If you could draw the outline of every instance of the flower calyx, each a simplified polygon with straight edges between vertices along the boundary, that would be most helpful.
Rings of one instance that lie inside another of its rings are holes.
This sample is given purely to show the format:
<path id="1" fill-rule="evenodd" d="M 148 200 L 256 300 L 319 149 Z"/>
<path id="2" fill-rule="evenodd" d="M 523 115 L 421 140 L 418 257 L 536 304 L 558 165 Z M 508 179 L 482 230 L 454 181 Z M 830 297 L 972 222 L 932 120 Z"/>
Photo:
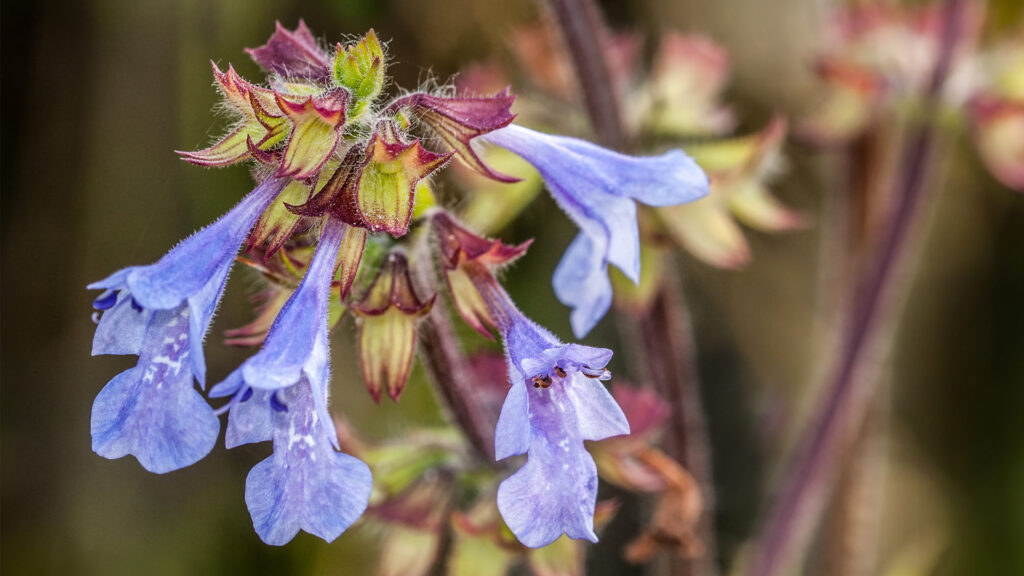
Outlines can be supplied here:
<path id="1" fill-rule="evenodd" d="M 200 166 L 217 167 L 232 165 L 251 158 L 251 149 L 263 151 L 268 150 L 286 138 L 289 132 L 289 124 L 277 104 L 273 91 L 252 84 L 245 80 L 230 66 L 226 72 L 221 71 L 215 63 L 211 62 L 216 83 L 229 108 L 241 117 L 235 129 L 212 146 L 199 151 L 176 151 L 186 161 Z"/>
<path id="2" fill-rule="evenodd" d="M 383 88 L 385 77 L 386 58 L 381 44 L 374 30 L 371 29 L 361 40 L 347 47 L 338 44 L 332 68 L 333 81 L 336 85 L 345 87 L 352 95 L 348 113 L 353 120 L 359 117 L 366 111 L 368 105 L 375 100 Z"/>
<path id="3" fill-rule="evenodd" d="M 349 99 L 348 90 L 336 88 L 322 94 L 306 96 L 304 100 L 295 100 L 294 97 L 275 93 L 278 106 L 293 126 L 292 135 L 284 152 L 277 176 L 289 176 L 297 180 L 303 180 L 315 177 L 337 148 L 346 120 L 346 105 Z"/>
<path id="4" fill-rule="evenodd" d="M 481 174 L 495 180 L 503 182 L 516 182 L 518 179 L 497 172 L 484 163 L 471 144 L 473 139 L 511 124 L 515 118 L 510 109 L 516 97 L 507 88 L 490 97 L 443 97 L 421 92 L 408 95 L 393 101 L 383 112 L 415 119 L 437 135 L 450 151 L 454 151 L 459 160 Z"/>
<path id="5" fill-rule="evenodd" d="M 488 338 L 494 338 L 488 328 L 499 329 L 495 314 L 501 313 L 500 298 L 502 293 L 493 274 L 494 269 L 508 264 L 523 255 L 532 243 L 532 239 L 518 245 L 507 245 L 498 240 L 491 240 L 477 235 L 460 225 L 446 212 L 437 212 L 432 217 L 432 224 L 437 235 L 446 283 L 456 308 L 464 320 L 477 331 Z"/>
<path id="6" fill-rule="evenodd" d="M 417 185 L 449 161 L 452 154 L 437 154 L 422 147 L 418 140 L 408 141 L 392 121 L 382 121 L 364 148 L 353 147 L 324 187 L 306 204 L 288 208 L 296 213 L 307 216 L 316 216 L 329 212 L 347 223 L 374 231 L 384 231 L 396 237 L 405 235 L 413 215 Z"/>
<path id="7" fill-rule="evenodd" d="M 416 347 L 416 322 L 429 312 L 437 295 L 424 300 L 418 296 L 413 286 L 405 256 L 393 251 L 379 270 L 370 287 L 361 300 L 352 306 L 359 323 L 359 340 L 358 345 L 364 381 L 372 397 L 379 403 L 382 390 L 386 387 L 390 397 L 397 402 L 408 380 Z"/>
<path id="8" fill-rule="evenodd" d="M 286 78 L 301 78 L 315 80 L 324 80 L 329 76 L 330 58 L 319 45 L 304 21 L 300 20 L 295 30 L 288 30 L 279 21 L 275 23 L 276 27 L 275 33 L 264 46 L 245 50 L 255 62 L 268 71 Z"/>

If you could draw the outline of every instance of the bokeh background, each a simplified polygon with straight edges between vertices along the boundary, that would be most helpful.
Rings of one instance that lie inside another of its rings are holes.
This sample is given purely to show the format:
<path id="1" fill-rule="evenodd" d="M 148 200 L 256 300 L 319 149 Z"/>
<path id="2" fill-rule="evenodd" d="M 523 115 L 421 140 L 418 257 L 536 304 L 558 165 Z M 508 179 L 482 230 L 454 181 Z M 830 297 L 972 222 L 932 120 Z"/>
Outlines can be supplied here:
<path id="1" fill-rule="evenodd" d="M 127 265 L 154 261 L 179 239 L 216 218 L 251 187 L 246 169 L 203 170 L 181 162 L 172 150 L 202 148 L 224 125 L 209 112 L 216 102 L 208 61 L 233 64 L 245 78 L 261 76 L 241 48 L 262 45 L 277 19 L 292 27 L 301 16 L 319 36 L 333 42 L 373 27 L 389 44 L 395 84 L 412 87 L 432 77 L 445 80 L 469 63 L 491 56 L 506 59 L 509 27 L 536 19 L 538 5 L 528 0 L 175 1 L 85 0 L 2 3 L 2 31 L 2 348 L 0 392 L 0 564 L 3 574 L 372 574 L 378 538 L 371 528 L 352 530 L 330 546 L 304 534 L 284 548 L 266 547 L 255 537 L 243 500 L 244 474 L 270 451 L 268 445 L 222 450 L 185 470 L 162 476 L 145 473 L 132 458 L 107 462 L 90 451 L 89 418 L 92 399 L 109 378 L 133 364 L 128 357 L 90 357 L 91 298 L 83 286 Z M 950 140 L 932 184 L 940 187 L 892 358 L 883 479 L 879 532 L 883 568 L 915 567 L 908 574 L 1024 574 L 1024 198 L 998 185 L 984 170 L 963 136 Z M 716 523 L 722 561 L 727 563 L 751 535 L 800 408 L 811 397 L 825 325 L 821 273 L 829 231 L 821 218 L 808 231 L 772 237 L 750 233 L 755 259 L 745 270 L 725 273 L 686 259 L 684 287 L 691 299 L 713 446 L 718 505 Z M 812 0 L 643 1 L 603 3 L 611 25 L 655 35 L 669 29 L 705 33 L 728 48 L 736 70 L 727 99 L 738 106 L 744 127 L 757 128 L 775 111 L 799 118 L 815 103 L 818 87 L 811 70 L 826 1 Z M 545 196 L 536 200 L 505 240 L 539 239 L 531 253 L 508 276 L 510 290 L 528 314 L 568 338 L 567 312 L 547 289 L 551 271 L 575 231 Z M 335 401 L 369 438 L 385 438 L 407 427 L 439 423 L 441 416 L 419 368 L 400 405 L 373 406 L 356 374 L 351 325 L 344 324 L 334 337 Z M 774 189 L 786 202 L 817 217 L 844 187 L 834 154 L 790 146 L 790 170 Z M 210 380 L 224 376 L 249 352 L 220 345 L 222 330 L 246 323 L 254 277 L 236 272 L 208 341 Z M 638 509 L 618 517 L 594 553 L 593 574 L 642 573 L 617 559 L 637 524 Z M 993 19 L 1020 18 L 1017 0 L 990 2 Z M 616 346 L 616 333 L 602 326 L 587 343 Z"/>

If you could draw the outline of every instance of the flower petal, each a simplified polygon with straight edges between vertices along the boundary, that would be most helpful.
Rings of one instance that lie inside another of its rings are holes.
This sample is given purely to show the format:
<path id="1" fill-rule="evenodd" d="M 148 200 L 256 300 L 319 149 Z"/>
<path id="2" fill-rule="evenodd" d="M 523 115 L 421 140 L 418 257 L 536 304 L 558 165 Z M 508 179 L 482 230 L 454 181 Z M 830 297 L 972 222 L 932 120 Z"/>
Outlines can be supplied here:
<path id="1" fill-rule="evenodd" d="M 239 247 L 253 225 L 267 206 L 280 192 L 287 183 L 286 179 L 271 178 L 264 181 L 231 210 L 215 222 L 182 241 L 155 264 L 135 268 L 127 275 L 126 282 L 131 293 L 142 307 L 162 310 L 173 309 L 208 284 L 222 285 Z M 211 314 L 216 303 L 204 302 L 198 307 Z M 203 324 L 208 324 L 209 318 L 205 318 Z"/>
<path id="2" fill-rule="evenodd" d="M 581 232 L 569 246 L 558 265 L 553 276 L 553 284 L 556 295 L 560 301 L 573 309 L 570 318 L 573 331 L 579 338 L 588 334 L 609 309 L 612 301 L 612 288 L 607 273 L 607 267 L 601 253 L 594 248 L 594 243 L 590 236 Z"/>
<path id="3" fill-rule="evenodd" d="M 510 150 L 526 159 L 540 171 L 553 193 L 584 197 L 592 191 L 601 191 L 617 196 L 630 198 L 655 206 L 662 206 L 685 203 L 705 196 L 708 192 L 708 179 L 698 165 L 681 150 L 673 150 L 659 156 L 637 157 L 622 154 L 579 139 L 542 133 L 512 124 L 480 137 L 483 140 Z"/>
<path id="4" fill-rule="evenodd" d="M 139 354 L 146 334 L 146 329 L 150 322 L 153 312 L 147 309 L 141 309 L 133 304 L 131 295 L 125 290 L 121 290 L 116 296 L 116 304 L 103 312 L 93 339 L 92 355 L 109 354 Z"/>
<path id="5" fill-rule="evenodd" d="M 157 473 L 163 473 L 190 465 L 209 453 L 216 441 L 220 426 L 219 420 L 194 387 L 190 362 L 188 308 L 183 306 L 176 310 L 156 312 L 153 316 L 141 349 L 142 354 L 136 367 L 120 374 L 110 381 L 98 395 L 93 405 L 91 427 L 93 451 L 107 458 L 119 458 L 128 454 L 134 455 L 145 469 Z"/>
<path id="6" fill-rule="evenodd" d="M 368 467 L 361 460 L 333 450 L 327 438 L 323 422 L 314 406 L 313 392 L 308 382 L 304 380 L 283 392 L 286 410 L 275 413 L 274 454 L 256 465 L 247 477 L 245 498 L 257 533 L 266 544 L 283 545 L 290 541 L 300 529 L 331 542 L 350 526 L 365 511 L 371 491 L 372 476 Z"/>
<path id="7" fill-rule="evenodd" d="M 571 537 L 596 541 L 597 537 L 593 530 L 593 516 L 598 481 L 595 463 L 585 449 L 571 401 L 559 386 L 544 390 L 530 390 L 530 411 L 529 420 L 532 431 L 527 464 L 499 485 L 497 500 L 499 509 L 506 523 L 522 544 L 533 548 L 545 546 L 558 538 L 564 533 Z"/>
<path id="8" fill-rule="evenodd" d="M 246 389 L 252 393 L 244 392 L 243 398 L 233 405 L 229 413 L 229 421 L 225 436 L 225 447 L 231 449 L 244 444 L 268 441 L 273 439 L 273 410 L 270 404 L 274 391 Z"/>
<path id="9" fill-rule="evenodd" d="M 578 238 L 566 253 L 554 279 L 556 291 L 562 301 L 574 308 L 574 332 L 580 337 L 586 334 L 607 311 L 611 301 L 611 287 L 606 275 L 606 263 L 612 263 L 635 283 L 639 281 L 639 240 L 634 199 L 656 206 L 679 204 L 700 198 L 708 193 L 707 177 L 691 158 L 677 150 L 659 156 L 639 158 L 623 155 L 577 139 L 540 133 L 515 125 L 510 125 L 485 135 L 481 139 L 512 151 L 530 162 L 541 174 L 554 198 L 589 238 L 589 245 Z"/>
<path id="10" fill-rule="evenodd" d="M 316 252 L 302 281 L 282 308 L 272 326 L 260 352 L 246 361 L 239 369 L 248 385 L 256 388 L 267 389 L 278 389 L 290 386 L 300 379 L 302 371 L 317 347 L 317 342 L 326 347 L 326 339 L 320 340 L 319 334 L 327 329 L 327 310 L 331 277 L 334 271 L 334 263 L 346 225 L 334 219 L 329 219 Z"/>
<path id="11" fill-rule="evenodd" d="M 610 437 L 630 434 L 630 428 L 623 411 L 604 385 L 600 380 L 587 377 L 579 373 L 574 373 L 570 379 L 565 380 L 566 393 L 575 408 L 581 436 L 585 440 L 595 441 Z"/>
<path id="12" fill-rule="evenodd" d="M 531 433 L 529 426 L 524 424 L 529 421 L 529 404 L 526 384 L 521 379 L 513 380 L 501 410 L 495 432 L 495 456 L 497 460 L 524 453 L 529 449 Z"/>

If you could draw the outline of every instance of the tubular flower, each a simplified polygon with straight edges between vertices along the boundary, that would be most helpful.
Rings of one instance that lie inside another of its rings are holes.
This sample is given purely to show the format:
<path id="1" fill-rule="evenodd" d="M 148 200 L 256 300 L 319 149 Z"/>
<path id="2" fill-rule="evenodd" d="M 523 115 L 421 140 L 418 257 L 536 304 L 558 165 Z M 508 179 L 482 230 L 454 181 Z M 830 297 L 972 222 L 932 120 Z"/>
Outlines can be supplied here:
<path id="1" fill-rule="evenodd" d="M 640 280 L 640 246 L 635 200 L 653 206 L 670 206 L 696 200 L 708 194 L 708 179 L 699 166 L 682 151 L 676 150 L 654 157 L 633 157 L 617 153 L 578 139 L 544 134 L 516 125 L 511 125 L 483 136 L 482 140 L 509 150 L 524 158 L 538 170 L 555 200 L 582 230 L 566 251 L 553 276 L 554 289 L 560 301 L 573 308 L 571 323 L 577 337 L 584 337 L 608 311 L 612 298 L 612 288 L 607 272 L 608 263 L 617 266 L 634 284 Z"/>
<path id="2" fill-rule="evenodd" d="M 598 481 L 595 463 L 584 447 L 583 440 L 597 440 L 629 433 L 629 426 L 623 413 L 602 382 L 611 378 L 605 367 L 613 354 L 610 350 L 562 343 L 549 332 L 523 316 L 483 262 L 477 262 L 465 283 L 472 284 L 487 313 L 469 315 L 470 324 L 493 323 L 502 335 L 510 384 L 495 430 L 495 455 L 498 460 L 521 454 L 528 454 L 527 463 L 499 486 L 497 497 L 498 507 L 506 523 L 522 544 L 534 548 L 548 545 L 564 534 L 572 538 L 596 541 L 593 523 Z M 445 215 L 435 219 L 435 228 L 441 240 L 443 256 L 448 263 L 454 253 L 458 261 L 475 254 L 521 253 L 526 247 L 509 247 L 471 235 L 468 231 L 454 225 Z M 444 248 L 449 243 L 460 247 L 454 251 Z"/>
<path id="3" fill-rule="evenodd" d="M 361 515 L 368 502 L 372 479 L 368 468 L 359 460 L 335 450 L 337 437 L 327 406 L 327 386 L 330 378 L 327 309 L 335 259 L 343 240 L 346 224 L 328 218 L 319 246 L 301 283 L 282 308 L 268 334 L 262 349 L 211 391 L 211 396 L 232 396 L 226 441 L 229 448 L 246 443 L 274 440 L 274 454 L 255 467 L 246 481 L 246 501 L 258 534 L 267 544 L 280 545 L 287 543 L 301 529 L 331 542 Z"/>
<path id="4" fill-rule="evenodd" d="M 598 479 L 594 461 L 584 446 L 583 440 L 597 440 L 629 433 L 629 426 L 623 413 L 603 384 L 611 375 L 605 368 L 612 355 L 611 350 L 561 343 L 550 333 L 522 315 L 510 305 L 501 322 L 511 387 L 497 423 L 495 444 L 496 458 L 502 459 L 519 454 L 528 453 L 527 463 L 499 486 L 497 498 L 499 510 L 508 526 L 523 544 L 530 547 L 545 546 L 564 534 L 577 539 L 598 540 L 592 526 Z"/>
<path id="5" fill-rule="evenodd" d="M 286 180 L 269 178 L 219 220 L 180 243 L 154 265 L 126 268 L 88 287 L 105 290 L 93 306 L 102 312 L 93 342 L 93 354 L 138 354 L 139 364 L 114 378 L 98 395 L 93 406 L 91 427 L 94 451 L 108 459 L 133 454 L 148 471 L 163 473 L 187 466 L 203 458 L 212 448 L 220 429 L 217 417 L 194 388 L 193 376 L 202 386 L 206 380 L 202 341 L 221 296 L 236 252 L 260 214 L 281 190 Z"/>

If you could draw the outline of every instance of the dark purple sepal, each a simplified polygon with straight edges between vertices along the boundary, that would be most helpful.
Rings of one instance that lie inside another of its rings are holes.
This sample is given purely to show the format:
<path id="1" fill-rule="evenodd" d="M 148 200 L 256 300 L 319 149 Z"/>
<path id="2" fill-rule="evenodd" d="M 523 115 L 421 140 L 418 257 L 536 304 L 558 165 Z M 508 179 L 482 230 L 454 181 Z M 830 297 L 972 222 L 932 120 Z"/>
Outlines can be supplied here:
<path id="1" fill-rule="evenodd" d="M 388 106 L 385 113 L 394 113 L 409 109 L 409 116 L 417 119 L 435 133 L 450 149 L 455 151 L 457 157 L 471 168 L 485 176 L 501 182 L 515 182 L 519 179 L 499 173 L 484 163 L 472 146 L 471 141 L 477 137 L 509 125 L 516 117 L 510 110 L 515 98 L 507 88 L 493 96 L 487 97 L 442 97 L 424 93 L 414 93 L 398 99 Z"/>
<path id="2" fill-rule="evenodd" d="M 275 32 L 263 47 L 247 48 L 246 51 L 255 62 L 268 71 L 290 78 L 308 78 L 317 80 L 329 78 L 330 72 L 330 57 L 318 44 L 304 21 L 300 19 L 297 28 L 293 31 L 289 31 L 277 20 Z"/>

